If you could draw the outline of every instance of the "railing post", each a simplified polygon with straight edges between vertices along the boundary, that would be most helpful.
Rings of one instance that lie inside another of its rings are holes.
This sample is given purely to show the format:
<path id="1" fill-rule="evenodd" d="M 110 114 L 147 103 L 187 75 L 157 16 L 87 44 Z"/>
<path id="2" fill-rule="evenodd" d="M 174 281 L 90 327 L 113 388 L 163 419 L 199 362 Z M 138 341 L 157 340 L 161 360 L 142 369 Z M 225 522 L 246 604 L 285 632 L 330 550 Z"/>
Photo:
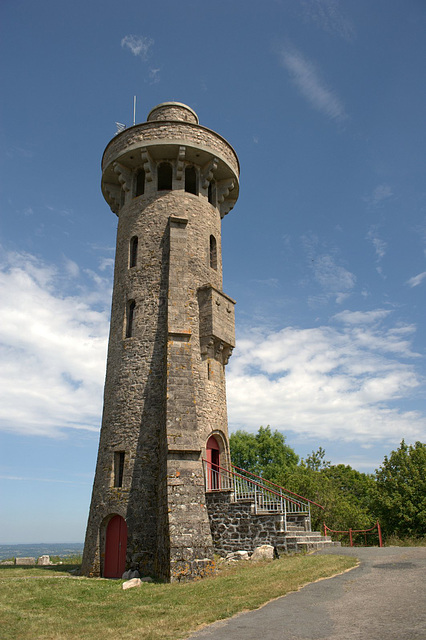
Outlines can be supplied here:
<path id="1" fill-rule="evenodd" d="M 255 509 L 255 513 L 256 515 L 258 510 L 257 507 L 258 507 L 257 502 L 257 485 L 255 485 L 254 488 L 254 499 Z"/>
<path id="2" fill-rule="evenodd" d="M 382 538 L 381 529 L 379 521 L 377 519 L 377 525 L 379 540 L 379 546 L 382 547 L 383 547 Z"/>
<path id="3" fill-rule="evenodd" d="M 352 531 L 352 529 L 349 529 L 349 530 L 350 546 L 353 547 Z"/>
<path id="4" fill-rule="evenodd" d="M 324 523 L 324 537 L 328 536 L 327 535 L 326 529 L 327 529 L 325 522 Z"/>

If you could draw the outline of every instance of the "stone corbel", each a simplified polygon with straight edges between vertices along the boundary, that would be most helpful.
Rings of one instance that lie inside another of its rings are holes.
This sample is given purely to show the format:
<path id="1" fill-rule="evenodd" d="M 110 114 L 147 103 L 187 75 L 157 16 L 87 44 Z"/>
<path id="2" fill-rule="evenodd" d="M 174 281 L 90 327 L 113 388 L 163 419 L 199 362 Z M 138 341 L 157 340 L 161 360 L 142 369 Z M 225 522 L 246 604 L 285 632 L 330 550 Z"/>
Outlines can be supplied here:
<path id="1" fill-rule="evenodd" d="M 145 173 L 145 178 L 147 182 L 151 182 L 153 179 L 153 163 L 149 153 L 146 147 L 141 148 L 141 156 Z"/>
<path id="2" fill-rule="evenodd" d="M 220 161 L 215 157 L 210 161 L 202 168 L 201 175 L 201 184 L 203 189 L 207 189 L 210 183 L 213 178 L 214 174 L 217 169 L 218 163 Z"/>
<path id="3" fill-rule="evenodd" d="M 219 205 L 220 209 L 221 218 L 223 219 L 224 216 L 228 214 L 231 209 L 235 206 L 236 200 L 232 199 L 228 199 Z"/>
<path id="4" fill-rule="evenodd" d="M 219 204 L 222 204 L 234 187 L 235 185 L 234 181 L 231 179 L 227 180 L 225 180 L 221 182 L 217 185 L 217 200 Z"/>
<path id="5" fill-rule="evenodd" d="M 132 188 L 133 178 L 133 172 L 129 169 L 117 162 L 114 162 L 113 165 L 114 171 L 117 175 L 120 183 L 122 187 L 125 192 L 130 192 Z"/>
<path id="6" fill-rule="evenodd" d="M 226 365 L 228 362 L 233 350 L 232 346 L 215 337 L 211 336 L 211 337 L 201 339 L 200 350 L 203 358 L 209 358 L 214 359 L 219 362 L 223 365 Z"/>
<path id="7" fill-rule="evenodd" d="M 180 146 L 178 151 L 176 176 L 177 180 L 182 180 L 185 165 L 184 164 L 186 152 L 186 147 L 184 146 Z"/>
<path id="8" fill-rule="evenodd" d="M 118 214 L 121 202 L 121 188 L 115 184 L 105 183 L 104 186 L 107 198 L 107 201 L 113 213 Z"/>

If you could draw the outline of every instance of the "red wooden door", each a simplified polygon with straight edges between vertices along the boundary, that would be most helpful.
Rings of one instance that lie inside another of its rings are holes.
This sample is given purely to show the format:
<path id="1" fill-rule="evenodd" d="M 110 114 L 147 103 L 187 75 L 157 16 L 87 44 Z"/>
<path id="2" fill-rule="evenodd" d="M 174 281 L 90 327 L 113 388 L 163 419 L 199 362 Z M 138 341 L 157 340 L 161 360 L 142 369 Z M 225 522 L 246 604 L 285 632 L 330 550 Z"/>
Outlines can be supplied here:
<path id="1" fill-rule="evenodd" d="M 219 446 L 216 439 L 212 436 L 207 440 L 206 451 L 207 464 L 208 476 L 208 489 L 211 490 L 220 489 L 220 453 Z"/>
<path id="2" fill-rule="evenodd" d="M 120 515 L 116 515 L 111 518 L 107 526 L 106 537 L 104 573 L 104 577 L 109 578 L 120 578 L 125 570 L 126 560 L 127 536 L 127 525 L 124 519 Z"/>

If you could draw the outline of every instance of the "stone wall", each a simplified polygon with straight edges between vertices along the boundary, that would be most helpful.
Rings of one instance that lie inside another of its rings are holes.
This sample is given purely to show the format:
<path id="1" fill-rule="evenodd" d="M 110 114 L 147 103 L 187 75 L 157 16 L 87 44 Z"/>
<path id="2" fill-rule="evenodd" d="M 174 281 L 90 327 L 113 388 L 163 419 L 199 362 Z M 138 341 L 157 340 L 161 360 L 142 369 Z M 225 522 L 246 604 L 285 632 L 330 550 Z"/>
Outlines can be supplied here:
<path id="1" fill-rule="evenodd" d="M 232 502 L 232 492 L 226 491 L 209 492 L 206 497 L 214 548 L 215 552 L 223 556 L 230 552 L 240 550 L 252 551 L 258 546 L 265 544 L 275 545 L 280 548 L 285 547 L 285 538 L 283 516 L 273 514 L 257 515 L 253 513 L 253 504 L 251 500 Z"/>

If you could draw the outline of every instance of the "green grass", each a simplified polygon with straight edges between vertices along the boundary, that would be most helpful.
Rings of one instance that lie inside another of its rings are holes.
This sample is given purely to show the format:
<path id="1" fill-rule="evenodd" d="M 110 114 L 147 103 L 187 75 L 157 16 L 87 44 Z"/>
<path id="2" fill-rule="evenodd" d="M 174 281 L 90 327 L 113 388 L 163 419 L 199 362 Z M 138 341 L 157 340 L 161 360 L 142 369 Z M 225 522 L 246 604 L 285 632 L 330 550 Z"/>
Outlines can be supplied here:
<path id="1" fill-rule="evenodd" d="M 187 637 L 191 632 L 206 624 L 229 617 L 241 611 L 257 608 L 269 600 L 293 591 L 310 582 L 344 571 L 357 563 L 354 557 L 299 555 L 284 557 L 278 560 L 253 564 L 246 562 L 221 570 L 217 576 L 194 582 L 182 584 L 143 583 L 141 587 L 123 591 L 121 580 L 91 579 L 71 576 L 68 572 L 74 566 L 38 567 L 0 567 L 0 624 L 2 640 L 58 640 L 131 639 L 138 637 L 148 640 L 176 640 Z"/>
<path id="2" fill-rule="evenodd" d="M 397 536 L 392 535 L 387 537 L 385 541 L 384 546 L 388 547 L 390 546 L 413 547 L 421 547 L 426 546 L 426 536 L 420 537 L 408 537 L 400 538 Z"/>

